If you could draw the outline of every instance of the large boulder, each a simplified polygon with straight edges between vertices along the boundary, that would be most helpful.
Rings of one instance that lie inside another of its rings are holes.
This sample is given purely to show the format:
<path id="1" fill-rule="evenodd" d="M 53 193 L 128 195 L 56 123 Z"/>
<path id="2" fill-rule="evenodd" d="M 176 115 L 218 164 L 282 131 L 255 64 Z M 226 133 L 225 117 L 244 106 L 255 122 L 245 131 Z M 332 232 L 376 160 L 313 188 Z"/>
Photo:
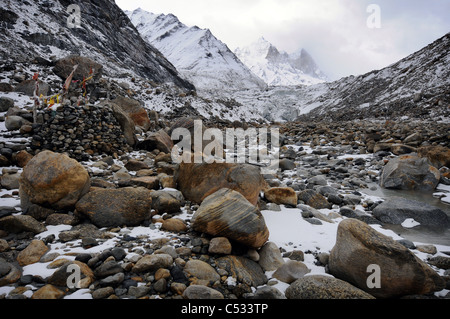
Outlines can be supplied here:
<path id="1" fill-rule="evenodd" d="M 110 101 L 105 101 L 100 104 L 110 107 L 112 111 L 114 116 L 118 122 L 122 129 L 126 142 L 131 146 L 135 146 L 138 142 L 136 134 L 136 126 L 134 122 L 131 118 L 121 107 L 114 103 Z"/>
<path id="2" fill-rule="evenodd" d="M 140 127 L 142 130 L 147 131 L 151 126 L 151 122 L 147 112 L 145 108 L 141 105 L 139 101 L 121 96 L 120 96 L 112 101 L 118 106 L 132 119 L 136 126 Z"/>
<path id="3" fill-rule="evenodd" d="M 61 78 L 62 80 L 66 80 L 72 72 L 75 65 L 78 65 L 77 69 L 74 73 L 72 80 L 81 81 L 85 78 L 89 77 L 91 72 L 95 79 L 99 79 L 103 73 L 103 66 L 100 64 L 88 58 L 75 55 L 73 55 L 60 59 L 56 61 L 55 66 L 53 70 L 55 74 Z"/>
<path id="4" fill-rule="evenodd" d="M 200 164 L 190 163 L 181 163 L 176 171 L 174 175 L 174 179 L 178 186 L 178 188 L 183 194 L 186 199 L 198 204 L 200 204 L 206 197 L 223 188 L 228 188 L 236 191 L 240 193 L 253 205 L 257 204 L 260 192 L 265 186 L 265 182 L 258 167 L 246 164 L 211 163 L 213 164 L 204 163 Z"/>
<path id="5" fill-rule="evenodd" d="M 35 91 L 36 87 L 36 81 L 31 79 L 27 80 L 25 80 L 20 83 L 16 85 L 14 90 L 17 92 L 23 93 L 31 97 L 34 96 Z M 49 94 L 50 90 L 50 86 L 46 83 L 39 80 L 38 83 L 39 84 L 38 89 L 37 96 L 43 95 L 46 96 Z"/>
<path id="6" fill-rule="evenodd" d="M 88 193 L 79 200 L 76 205 L 76 212 L 89 218 L 93 224 L 99 227 L 133 226 L 139 225 L 145 220 L 150 219 L 152 200 L 151 195 L 151 191 L 143 187 L 126 187 L 128 188 L 108 189 L 101 188 L 95 189 Z"/>
<path id="7" fill-rule="evenodd" d="M 22 209 L 26 211 L 30 204 L 36 204 L 41 206 L 53 208 L 57 210 L 67 209 L 71 209 L 80 198 L 89 191 L 90 185 L 90 178 L 88 172 L 81 164 L 65 155 L 51 152 L 52 151 L 43 151 L 32 158 L 24 168 L 19 181 L 21 198 Z"/>
<path id="8" fill-rule="evenodd" d="M 427 158 L 432 165 L 438 169 L 445 166 L 450 168 L 450 148 L 442 146 L 426 146 L 418 149 L 418 156 L 423 158 Z"/>
<path id="9" fill-rule="evenodd" d="M 373 215 L 382 222 L 390 224 L 400 225 L 407 219 L 411 218 L 425 226 L 430 226 L 445 227 L 449 225 L 449 218 L 445 212 L 438 208 L 425 203 L 403 198 L 391 198 L 376 207 L 373 211 Z"/>
<path id="10" fill-rule="evenodd" d="M 440 179 L 440 175 L 439 170 L 429 164 L 428 159 L 419 157 L 415 155 L 404 155 L 389 161 L 384 168 L 381 174 L 380 181 L 380 186 L 384 188 L 391 189 L 416 190 L 427 191 L 431 191 L 435 189 Z"/>
<path id="11" fill-rule="evenodd" d="M 244 283 L 250 286 L 256 287 L 261 286 L 266 284 L 268 280 L 266 276 L 264 271 L 259 264 L 247 258 L 240 256 L 229 255 L 216 259 L 216 263 L 217 267 L 226 270 L 230 276 L 234 278 L 239 282 Z"/>
<path id="12" fill-rule="evenodd" d="M 306 276 L 296 280 L 286 289 L 285 294 L 288 299 L 374 299 L 374 297 L 360 289 L 342 280 L 323 275 L 312 275 L 310 276 Z"/>
<path id="13" fill-rule="evenodd" d="M 279 204 L 291 206 L 295 207 L 297 204 L 297 200 L 298 200 L 296 192 L 292 188 L 288 187 L 274 187 L 265 191 L 264 194 L 265 198 L 270 202 L 277 204 Z"/>
<path id="14" fill-rule="evenodd" d="M 269 235 L 269 231 L 265 223 L 264 218 L 258 209 L 245 199 L 243 195 L 235 191 L 224 188 L 207 197 L 202 203 L 192 218 L 192 228 L 196 231 L 205 233 L 217 237 L 225 237 L 229 239 L 234 240 L 250 247 L 257 248 L 261 247 L 267 242 Z"/>
<path id="15" fill-rule="evenodd" d="M 174 146 L 173 142 L 169 135 L 163 130 L 159 130 L 158 132 L 152 133 L 148 135 L 145 139 L 137 144 L 137 148 L 143 150 L 152 151 L 156 149 L 167 154 L 171 153 Z"/>
<path id="16" fill-rule="evenodd" d="M 317 209 L 331 208 L 332 204 L 328 202 L 328 201 L 324 196 L 312 189 L 302 190 L 298 195 L 298 199 L 302 201 L 307 205 Z"/>
<path id="17" fill-rule="evenodd" d="M 330 274 L 351 284 L 365 291 L 378 298 L 393 298 L 407 295 L 426 294 L 444 289 L 445 281 L 429 266 L 417 257 L 403 245 L 395 241 L 390 237 L 381 234 L 365 223 L 354 219 L 346 219 L 339 224 L 336 243 L 330 254 L 328 267 Z M 372 274 L 379 279 L 379 285 L 372 285 Z"/>
<path id="18" fill-rule="evenodd" d="M 13 131 L 18 130 L 24 125 L 31 125 L 31 122 L 25 119 L 20 116 L 16 115 L 9 115 L 11 116 L 7 116 L 5 120 L 5 126 L 8 131 Z"/>

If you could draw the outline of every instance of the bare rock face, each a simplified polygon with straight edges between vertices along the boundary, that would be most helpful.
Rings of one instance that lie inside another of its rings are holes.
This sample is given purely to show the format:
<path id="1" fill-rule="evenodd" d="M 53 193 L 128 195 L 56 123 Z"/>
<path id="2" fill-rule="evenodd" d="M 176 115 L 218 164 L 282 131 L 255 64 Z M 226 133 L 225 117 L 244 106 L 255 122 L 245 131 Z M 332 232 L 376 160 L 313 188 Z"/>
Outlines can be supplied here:
<path id="1" fill-rule="evenodd" d="M 336 244 L 331 252 L 329 260 L 329 269 L 331 274 L 337 278 L 344 280 L 378 298 L 393 298 L 406 295 L 425 294 L 442 290 L 445 286 L 445 281 L 430 267 L 417 257 L 403 245 L 378 232 L 365 223 L 354 219 L 348 219 L 341 222 L 338 228 Z M 375 286 L 376 280 L 372 280 L 371 275 L 379 275 L 379 283 Z M 377 268 L 379 272 L 375 273 Z"/>
<path id="2" fill-rule="evenodd" d="M 431 166 L 426 158 L 420 158 L 414 155 L 404 155 L 390 161 L 384 168 L 380 178 L 380 187 L 391 189 L 416 190 L 430 191 L 435 189 L 440 179 L 440 172 L 435 167 Z"/>
<path id="3" fill-rule="evenodd" d="M 216 163 L 209 164 L 181 163 L 178 169 L 175 173 L 174 178 L 178 185 L 178 188 L 183 194 L 186 199 L 199 204 L 208 196 L 223 188 L 228 188 L 236 191 L 242 194 L 251 204 L 256 205 L 257 203 L 260 191 L 264 188 L 265 184 L 263 177 L 261 176 L 259 168 L 246 164 L 238 164 Z"/>
<path id="4" fill-rule="evenodd" d="M 206 233 L 213 236 L 224 237 L 236 241 L 253 248 L 258 248 L 262 246 L 267 242 L 269 235 L 269 231 L 265 223 L 264 218 L 258 209 L 245 199 L 243 195 L 235 191 L 224 188 L 207 197 L 203 202 L 192 218 L 192 226 L 195 231 Z"/>
<path id="5" fill-rule="evenodd" d="M 43 151 L 32 158 L 25 167 L 19 181 L 22 207 L 25 212 L 30 203 L 52 208 L 57 209 L 65 209 L 72 208 L 79 199 L 90 190 L 90 178 L 88 173 L 83 166 L 76 161 L 62 154 L 54 153 L 50 151 Z"/>

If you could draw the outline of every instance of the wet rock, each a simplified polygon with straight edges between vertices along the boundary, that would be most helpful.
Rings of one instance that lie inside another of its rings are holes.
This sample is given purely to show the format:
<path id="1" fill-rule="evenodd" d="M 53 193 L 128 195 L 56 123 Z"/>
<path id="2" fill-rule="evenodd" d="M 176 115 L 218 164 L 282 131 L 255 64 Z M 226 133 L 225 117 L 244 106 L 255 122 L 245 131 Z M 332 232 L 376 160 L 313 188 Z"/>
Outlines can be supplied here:
<path id="1" fill-rule="evenodd" d="M 425 203 L 403 198 L 391 198 L 380 204 L 373 210 L 373 216 L 384 223 L 399 225 L 403 223 L 407 219 L 411 218 L 418 222 L 422 225 L 427 226 L 446 227 L 450 222 L 446 213 L 438 208 Z"/>

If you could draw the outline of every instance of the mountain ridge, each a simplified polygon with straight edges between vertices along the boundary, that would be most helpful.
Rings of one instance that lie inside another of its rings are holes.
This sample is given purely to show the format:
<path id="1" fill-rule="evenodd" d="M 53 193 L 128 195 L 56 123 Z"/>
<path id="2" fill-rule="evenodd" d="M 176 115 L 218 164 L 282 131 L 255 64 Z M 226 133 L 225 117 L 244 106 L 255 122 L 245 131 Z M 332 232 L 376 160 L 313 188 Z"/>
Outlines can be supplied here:
<path id="1" fill-rule="evenodd" d="M 161 51 L 183 76 L 193 83 L 199 91 L 212 91 L 216 93 L 244 89 L 265 89 L 265 83 L 251 72 L 235 55 L 226 44 L 216 38 L 209 29 L 202 29 L 196 26 L 190 27 L 184 24 L 174 14 L 155 14 L 139 8 L 133 11 L 125 11 L 144 39 Z"/>
<path id="2" fill-rule="evenodd" d="M 79 3 L 80 13 L 80 23 L 78 27 L 70 28 L 67 22 L 70 14 L 65 11 L 72 3 L 67 0 L 60 0 L 51 2 L 27 2 L 7 1 L 2 9 L 2 16 L 8 16 L 7 27 L 0 37 L 1 48 L 0 55 L 5 62 L 12 56 L 17 60 L 29 61 L 37 56 L 49 60 L 75 54 L 88 57 L 105 65 L 105 71 L 113 75 L 119 75 L 130 71 L 159 83 L 172 82 L 177 86 L 187 91 L 195 90 L 194 86 L 179 75 L 175 67 L 155 48 L 142 39 L 138 32 L 124 12 L 112 1 L 105 1 L 100 4 L 93 0 L 86 0 Z"/>
<path id="3" fill-rule="evenodd" d="M 303 48 L 291 54 L 285 52 L 281 52 L 272 44 L 263 37 L 260 37 L 258 40 L 244 47 L 235 49 L 235 53 L 252 71 L 266 82 L 270 86 L 310 85 L 321 83 L 328 80 L 327 76 L 321 71 L 314 60 L 308 52 Z"/>
<path id="4" fill-rule="evenodd" d="M 255 109 L 260 109 L 263 117 L 270 121 L 291 121 L 296 118 L 306 121 L 327 121 L 363 119 L 395 119 L 408 118 L 444 120 L 450 118 L 450 67 L 450 33 L 448 33 L 427 46 L 403 59 L 380 70 L 375 70 L 359 76 L 350 76 L 331 82 L 321 83 L 309 86 L 290 87 L 273 87 L 267 92 L 258 95 L 242 94 L 236 98 L 238 102 Z"/>

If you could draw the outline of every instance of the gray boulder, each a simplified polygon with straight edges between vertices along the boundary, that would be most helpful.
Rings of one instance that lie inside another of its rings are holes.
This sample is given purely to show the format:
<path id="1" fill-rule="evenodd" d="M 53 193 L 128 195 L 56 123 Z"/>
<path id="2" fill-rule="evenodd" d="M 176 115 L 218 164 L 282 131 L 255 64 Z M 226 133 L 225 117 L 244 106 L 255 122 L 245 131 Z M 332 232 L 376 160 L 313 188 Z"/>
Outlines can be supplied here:
<path id="1" fill-rule="evenodd" d="M 407 219 L 411 218 L 425 226 L 431 226 L 444 227 L 449 224 L 449 219 L 445 212 L 438 208 L 425 203 L 408 199 L 397 197 L 388 200 L 377 206 L 373 211 L 374 217 L 384 223 L 399 225 L 403 223 Z"/>
<path id="2" fill-rule="evenodd" d="M 416 155 L 404 155 L 391 160 L 384 168 L 381 174 L 380 181 L 380 186 L 384 188 L 391 189 L 415 190 L 426 191 L 431 191 L 435 189 L 439 182 L 440 178 L 440 172 L 434 167 L 430 165 L 429 161 L 425 158 L 421 158 Z"/>

